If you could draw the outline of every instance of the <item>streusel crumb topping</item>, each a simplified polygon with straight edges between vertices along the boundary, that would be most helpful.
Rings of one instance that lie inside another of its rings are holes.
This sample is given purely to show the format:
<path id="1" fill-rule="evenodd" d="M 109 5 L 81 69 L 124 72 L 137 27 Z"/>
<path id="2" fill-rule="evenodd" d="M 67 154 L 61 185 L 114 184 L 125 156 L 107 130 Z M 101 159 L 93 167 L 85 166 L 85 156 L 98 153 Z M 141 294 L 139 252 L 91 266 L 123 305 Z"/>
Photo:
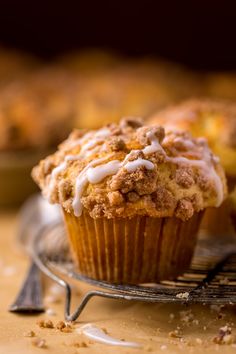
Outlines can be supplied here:
<path id="1" fill-rule="evenodd" d="M 171 107 L 165 109 L 150 117 L 150 122 L 154 124 L 162 124 L 171 129 L 190 131 L 195 136 L 206 136 L 211 144 L 215 142 L 222 144 L 231 148 L 236 148 L 236 104 L 225 100 L 195 99 L 191 99 Z"/>
<path id="2" fill-rule="evenodd" d="M 52 203 L 59 203 L 68 212 L 80 216 L 85 208 L 93 218 L 104 217 L 110 218 L 119 217 L 131 217 L 135 215 L 147 215 L 153 217 L 170 217 L 174 216 L 183 220 L 188 220 L 196 212 L 212 206 L 220 206 L 227 193 L 225 175 L 217 157 L 212 154 L 205 139 L 199 138 L 193 138 L 187 133 L 166 131 L 160 126 L 144 126 L 142 120 L 129 118 L 121 120 L 120 124 L 112 124 L 96 131 L 90 131 L 74 130 L 68 138 L 59 147 L 57 152 L 43 160 L 33 169 L 32 176 L 42 190 L 44 196 Z"/>

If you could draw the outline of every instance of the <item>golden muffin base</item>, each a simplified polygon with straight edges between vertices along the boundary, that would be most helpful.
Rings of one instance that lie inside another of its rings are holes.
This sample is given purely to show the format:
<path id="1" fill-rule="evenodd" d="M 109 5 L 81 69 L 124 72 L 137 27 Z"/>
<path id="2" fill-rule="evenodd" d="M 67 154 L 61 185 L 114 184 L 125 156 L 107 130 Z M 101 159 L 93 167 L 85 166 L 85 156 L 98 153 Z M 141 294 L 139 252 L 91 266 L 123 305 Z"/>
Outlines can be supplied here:
<path id="1" fill-rule="evenodd" d="M 71 247 L 74 258 L 79 270 L 82 274 L 97 280 L 103 280 L 115 283 L 131 283 L 135 284 L 142 283 L 157 282 L 166 279 L 172 279 L 183 273 L 189 266 L 193 255 L 195 246 L 197 239 L 197 232 L 201 221 L 202 213 L 195 213 L 192 218 L 185 222 L 173 217 L 171 218 L 154 218 L 146 216 L 138 216 L 131 218 L 115 218 L 111 219 L 103 218 L 93 219 L 85 211 L 81 217 L 77 217 L 64 211 L 64 215 Z"/>

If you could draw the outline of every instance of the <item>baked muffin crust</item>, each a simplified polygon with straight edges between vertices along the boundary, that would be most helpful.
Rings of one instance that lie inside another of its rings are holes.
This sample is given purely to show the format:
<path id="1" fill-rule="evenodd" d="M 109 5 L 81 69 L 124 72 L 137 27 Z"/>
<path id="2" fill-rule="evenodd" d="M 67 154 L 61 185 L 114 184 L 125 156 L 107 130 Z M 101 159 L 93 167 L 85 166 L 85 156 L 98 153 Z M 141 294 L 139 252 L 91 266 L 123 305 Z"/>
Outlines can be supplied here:
<path id="1" fill-rule="evenodd" d="M 32 76 L 28 76 L 24 81 L 20 80 L 11 83 L 0 89 L 0 151 L 13 151 L 25 149 L 44 150 L 54 147 L 69 134 L 73 125 L 74 114 L 73 95 L 74 88 L 73 81 L 69 75 L 62 70 L 48 67 L 35 72 Z"/>
<path id="2" fill-rule="evenodd" d="M 86 132 L 81 130 L 74 130 L 69 137 L 59 147 L 57 152 L 43 160 L 33 169 L 32 176 L 41 188 L 45 197 L 52 203 L 60 203 L 67 212 L 80 216 L 85 208 L 93 218 L 102 217 L 131 217 L 135 215 L 146 215 L 154 217 L 170 217 L 174 216 L 183 220 L 188 220 L 194 213 L 211 206 L 219 206 L 225 198 L 227 191 L 224 173 L 217 157 L 215 157 L 209 149 L 205 139 L 199 138 L 193 138 L 186 132 L 165 132 L 164 128 L 158 125 L 154 126 L 144 126 L 141 120 L 128 118 L 121 120 L 120 124 L 111 124 L 99 130 Z"/>
<path id="3" fill-rule="evenodd" d="M 236 174 L 236 167 L 235 163 L 236 157 L 236 104 L 229 101 L 220 100 L 198 99 L 192 99 L 181 103 L 172 107 L 165 109 L 150 117 L 149 122 L 152 124 L 160 124 L 171 130 L 178 130 L 189 131 L 195 137 L 205 136 L 208 140 L 210 146 L 215 154 L 216 154 L 221 158 L 221 162 L 226 171 L 226 175 L 235 176 Z"/>

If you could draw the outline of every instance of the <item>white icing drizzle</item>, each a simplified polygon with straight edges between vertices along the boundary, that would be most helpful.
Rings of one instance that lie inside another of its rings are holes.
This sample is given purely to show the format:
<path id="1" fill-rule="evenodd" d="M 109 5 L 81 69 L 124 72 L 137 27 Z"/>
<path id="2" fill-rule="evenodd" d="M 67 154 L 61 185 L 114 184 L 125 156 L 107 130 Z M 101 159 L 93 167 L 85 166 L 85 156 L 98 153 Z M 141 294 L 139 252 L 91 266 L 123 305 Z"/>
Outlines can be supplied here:
<path id="1" fill-rule="evenodd" d="M 97 145 L 98 143 L 103 142 L 104 142 L 105 138 L 109 136 L 111 133 L 109 129 L 107 128 L 103 128 L 94 133 L 94 131 L 86 133 L 83 137 L 74 141 L 71 145 L 72 149 L 73 148 L 77 146 L 82 146 L 80 153 L 80 156 L 82 156 L 89 150 Z M 88 139 L 92 138 L 91 139 L 91 140 Z"/>
<path id="2" fill-rule="evenodd" d="M 214 166 L 213 167 L 209 154 L 209 156 L 205 156 L 205 160 L 194 160 L 183 157 L 170 157 L 166 156 L 166 160 L 173 163 L 182 164 L 187 164 L 201 168 L 214 182 L 215 188 L 216 188 L 217 198 L 217 202 L 216 206 L 218 207 L 222 202 L 224 198 L 223 184 L 221 179 L 219 175 L 216 172 Z"/>
<path id="3" fill-rule="evenodd" d="M 93 184 L 95 184 L 100 182 L 107 176 L 116 174 L 121 166 L 121 162 L 118 160 L 113 160 L 105 164 L 97 166 L 98 167 L 90 167 L 87 171 L 87 177 L 89 182 Z"/>
<path id="4" fill-rule="evenodd" d="M 208 177 L 213 180 L 215 187 L 217 195 L 217 199 L 216 206 L 218 207 L 222 202 L 224 198 L 224 194 L 223 185 L 222 181 L 220 177 L 217 173 L 212 163 L 213 160 L 217 164 L 219 161 L 218 157 L 214 155 L 211 155 L 210 151 L 208 151 L 207 146 L 207 140 L 201 137 L 196 139 L 198 143 L 204 145 L 202 146 L 203 152 L 203 160 L 190 159 L 183 157 L 170 157 L 165 154 L 166 161 L 179 164 L 186 164 L 197 167 L 201 168 Z M 186 140 L 180 137 L 176 137 L 173 141 L 183 143 L 186 147 L 190 149 L 194 146 L 191 140 L 187 139 Z M 171 138 L 170 136 L 166 136 L 162 143 L 167 144 Z"/>
<path id="5" fill-rule="evenodd" d="M 77 333 L 82 334 L 86 336 L 90 339 L 95 341 L 98 342 L 109 345 L 116 346 L 128 347 L 139 348 L 141 347 L 141 345 L 135 342 L 130 342 L 117 339 L 112 337 L 108 335 L 101 329 L 94 325 L 90 324 L 86 324 L 86 325 L 80 327 L 76 329 Z"/>
<path id="6" fill-rule="evenodd" d="M 109 129 L 103 128 L 105 129 L 100 129 L 99 131 L 94 134 L 94 138 L 90 140 L 85 144 L 82 146 L 81 151 L 82 156 L 83 154 L 83 153 L 88 151 L 95 147 L 99 143 L 103 143 L 106 137 L 108 137 L 111 133 Z"/>
<path id="7" fill-rule="evenodd" d="M 72 205 L 74 212 L 75 216 L 81 216 L 82 212 L 82 206 L 81 199 L 83 192 L 83 191 L 86 186 L 88 182 L 87 177 L 85 173 L 81 174 L 76 178 L 75 190 L 75 194 L 74 199 Z"/>
<path id="8" fill-rule="evenodd" d="M 75 161 L 79 159 L 80 159 L 80 155 L 79 154 L 77 155 L 67 155 L 65 158 L 65 160 L 66 162 L 71 161 Z"/>
<path id="9" fill-rule="evenodd" d="M 91 132 L 86 133 L 84 136 L 78 139 L 76 139 L 72 142 L 70 142 L 70 148 L 73 148 L 81 145 L 87 140 L 94 135 L 94 132 L 91 131 Z"/>
<path id="10" fill-rule="evenodd" d="M 60 165 L 53 169 L 53 172 L 52 170 L 51 176 L 54 178 L 61 172 L 65 170 L 66 166 L 67 165 L 65 161 L 60 164 Z"/>
<path id="11" fill-rule="evenodd" d="M 158 139 L 153 132 L 148 132 L 146 136 L 151 142 L 151 144 L 145 147 L 142 151 L 145 154 L 150 154 L 154 153 L 158 151 L 162 151 L 165 155 L 165 152 L 160 143 Z"/>
<path id="12" fill-rule="evenodd" d="M 85 134 L 82 138 L 76 140 L 72 143 L 70 147 L 73 148 L 79 145 L 81 145 L 87 140 L 93 137 L 93 139 L 89 140 L 86 144 L 82 146 L 81 151 L 76 155 L 67 155 L 64 160 L 60 165 L 53 169 L 53 170 L 50 177 L 49 188 L 48 196 L 50 200 L 50 194 L 54 188 L 57 175 L 66 169 L 68 160 L 69 161 L 75 161 L 84 158 L 86 158 L 99 151 L 99 146 L 97 146 L 98 143 L 103 142 L 105 141 L 103 140 L 111 134 L 110 130 L 106 128 L 102 128 L 96 132 L 89 132 Z"/>
<path id="13" fill-rule="evenodd" d="M 92 155 L 100 151 L 100 146 L 95 146 L 93 149 L 89 150 L 88 150 L 84 152 L 82 157 L 85 158 L 87 158 Z"/>
<path id="14" fill-rule="evenodd" d="M 83 207 L 81 201 L 81 199 L 83 192 L 84 189 L 88 183 L 88 179 L 87 174 L 88 169 L 107 160 L 110 156 L 108 156 L 106 157 L 97 159 L 90 162 L 80 173 L 76 179 L 75 190 L 75 196 L 72 205 L 74 212 L 75 216 L 81 216 Z"/>
<path id="15" fill-rule="evenodd" d="M 184 138 L 180 137 L 177 137 L 174 139 L 174 143 L 181 143 L 185 148 L 190 149 L 194 148 L 194 143 L 189 139 Z"/>
<path id="16" fill-rule="evenodd" d="M 65 170 L 67 165 L 66 161 L 63 161 L 61 164 L 52 170 L 51 176 L 50 177 L 50 181 L 48 187 L 48 189 L 47 198 L 50 199 L 50 196 L 55 186 L 55 183 L 57 175 Z"/>
<path id="17" fill-rule="evenodd" d="M 133 172 L 138 168 L 142 166 L 149 170 L 154 169 L 154 164 L 150 161 L 145 159 L 139 158 L 133 161 L 129 161 L 129 159 L 133 153 L 142 152 L 146 155 L 148 155 L 159 151 L 163 153 L 167 162 L 182 164 L 187 164 L 192 166 L 196 166 L 202 169 L 214 182 L 217 194 L 217 207 L 222 203 L 224 197 L 223 186 L 221 179 L 216 172 L 214 167 L 212 164 L 211 154 L 206 151 L 203 155 L 203 160 L 192 160 L 185 157 L 169 157 L 161 145 L 158 139 L 153 132 L 148 132 L 147 137 L 151 144 L 140 150 L 133 150 L 127 155 L 123 161 L 113 160 L 103 164 L 102 163 L 109 159 L 111 155 L 91 161 L 80 173 L 76 179 L 75 188 L 75 195 L 72 205 L 75 216 L 81 216 L 83 207 L 81 201 L 84 189 L 88 183 L 96 184 L 101 182 L 105 177 L 116 174 L 122 166 L 129 172 Z M 102 149 L 101 148 L 101 144 L 111 133 L 109 129 L 105 128 L 95 132 L 90 132 L 86 134 L 81 138 L 74 142 L 73 146 L 76 144 L 80 145 L 84 143 L 78 155 L 67 155 L 62 163 L 52 171 L 49 186 L 49 194 L 54 187 L 55 179 L 57 175 L 66 169 L 68 161 L 74 161 L 80 159 L 86 158 Z M 191 140 L 182 139 L 181 137 L 176 137 L 175 142 L 183 142 L 187 148 L 192 148 L 193 144 Z M 168 138 L 167 136 L 163 142 L 166 143 Z M 91 138 L 88 142 L 87 140 Z"/>
<path id="18" fill-rule="evenodd" d="M 82 206 L 81 199 L 84 189 L 89 182 L 95 184 L 100 182 L 108 176 L 116 174 L 122 166 L 131 172 L 141 166 L 145 166 L 148 169 L 154 169 L 154 164 L 147 160 L 142 159 L 138 159 L 134 161 L 131 161 L 126 163 L 125 160 L 122 162 L 118 160 L 113 160 L 101 165 L 93 167 L 103 161 L 109 158 L 109 156 L 102 159 L 98 159 L 90 163 L 80 174 L 76 179 L 75 193 L 75 197 L 72 205 L 74 212 L 75 216 L 81 216 L 82 212 Z"/>
<path id="19" fill-rule="evenodd" d="M 128 172 L 133 172 L 138 168 L 142 166 L 143 166 L 147 169 L 150 170 L 154 169 L 154 165 L 151 161 L 140 158 L 137 159 L 133 161 L 130 161 L 125 164 L 124 167 Z"/>

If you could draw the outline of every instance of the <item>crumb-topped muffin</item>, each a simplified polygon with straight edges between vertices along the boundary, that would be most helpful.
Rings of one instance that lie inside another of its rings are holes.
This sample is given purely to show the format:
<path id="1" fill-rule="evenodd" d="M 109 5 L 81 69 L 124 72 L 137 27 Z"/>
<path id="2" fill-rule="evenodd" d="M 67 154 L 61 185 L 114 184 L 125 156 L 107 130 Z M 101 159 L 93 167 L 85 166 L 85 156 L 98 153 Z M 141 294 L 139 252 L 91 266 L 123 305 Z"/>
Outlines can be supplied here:
<path id="1" fill-rule="evenodd" d="M 55 69 L 47 68 L 38 71 L 23 81 L 19 80 L 11 83 L 0 89 L 0 182 L 1 186 L 0 191 L 0 206 L 10 206 L 19 204 L 30 194 L 36 190 L 35 186 L 30 177 L 30 171 L 40 158 L 46 156 L 51 152 L 55 150 L 58 143 L 67 137 L 73 126 L 73 86 L 70 79 L 65 73 Z"/>
<path id="2" fill-rule="evenodd" d="M 162 124 L 169 129 L 174 129 L 188 131 L 195 137 L 199 137 L 203 136 L 207 138 L 208 142 L 214 153 L 220 157 L 222 165 L 225 168 L 226 174 L 229 178 L 236 178 L 236 107 L 235 103 L 219 100 L 217 101 L 205 99 L 196 99 L 194 100 L 189 100 L 159 112 L 150 118 L 150 122 L 154 124 Z"/>
<path id="3" fill-rule="evenodd" d="M 96 131 L 85 132 L 81 130 L 75 130 L 64 143 L 60 145 L 58 151 L 41 162 L 33 170 L 32 175 L 41 188 L 44 196 L 51 202 L 61 204 L 64 214 L 73 253 L 81 272 L 91 277 L 116 282 L 131 283 L 152 282 L 164 279 L 170 279 L 182 273 L 189 265 L 193 252 L 198 228 L 203 210 L 211 206 L 219 206 L 223 201 L 227 193 L 224 173 L 218 160 L 210 151 L 205 139 L 194 139 L 188 133 L 166 132 L 162 126 L 144 126 L 140 119 L 124 119 L 118 125 L 112 124 Z"/>
<path id="4" fill-rule="evenodd" d="M 70 79 L 65 73 L 58 70 L 52 70 L 48 68 L 37 72 L 24 81 L 16 81 L 8 85 L 0 90 L 0 151 L 12 151 L 22 149 L 37 149 L 41 150 L 56 146 L 60 141 L 66 137 L 71 130 L 73 123 L 73 85 Z"/>

